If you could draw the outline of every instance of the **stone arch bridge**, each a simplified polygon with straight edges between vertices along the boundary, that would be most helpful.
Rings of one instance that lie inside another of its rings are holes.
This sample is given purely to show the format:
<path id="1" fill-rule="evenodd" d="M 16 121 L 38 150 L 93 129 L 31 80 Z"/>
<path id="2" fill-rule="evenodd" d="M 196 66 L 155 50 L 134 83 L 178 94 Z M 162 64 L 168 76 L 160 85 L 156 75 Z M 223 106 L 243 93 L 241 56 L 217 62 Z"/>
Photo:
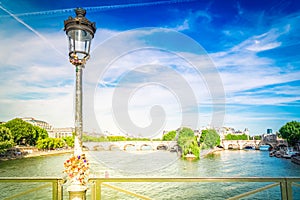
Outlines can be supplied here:
<path id="1" fill-rule="evenodd" d="M 259 149 L 259 147 L 261 144 L 261 140 L 222 140 L 222 145 L 225 150 L 232 149 L 239 149 L 241 150 L 246 148 L 247 147 L 252 147 L 256 149 Z"/>
<path id="2" fill-rule="evenodd" d="M 118 149 L 119 150 L 123 150 L 125 151 L 129 149 L 138 151 L 146 148 L 148 150 L 162 150 L 160 149 L 166 150 L 177 149 L 178 147 L 177 141 L 118 141 L 116 142 L 84 142 L 83 145 L 85 147 L 89 150 L 108 150 L 106 151 Z"/>

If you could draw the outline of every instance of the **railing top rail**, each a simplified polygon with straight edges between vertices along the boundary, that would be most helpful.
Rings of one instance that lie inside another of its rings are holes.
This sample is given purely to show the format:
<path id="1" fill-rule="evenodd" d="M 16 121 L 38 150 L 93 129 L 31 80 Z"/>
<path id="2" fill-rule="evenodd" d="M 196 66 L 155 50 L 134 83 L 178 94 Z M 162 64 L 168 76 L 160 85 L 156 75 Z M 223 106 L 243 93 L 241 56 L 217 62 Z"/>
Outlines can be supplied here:
<path id="1" fill-rule="evenodd" d="M 300 177 L 175 177 L 177 178 L 161 177 L 143 178 L 137 177 L 132 177 L 128 178 L 89 178 L 89 181 L 97 181 L 97 180 L 101 182 L 282 182 L 287 181 L 296 182 L 300 182 Z"/>
<path id="2" fill-rule="evenodd" d="M 203 182 L 213 182 L 217 181 L 218 182 L 222 181 L 225 182 L 279 182 L 289 180 L 289 181 L 298 182 L 300 181 L 300 177 L 125 177 L 117 178 L 119 177 L 111 178 L 97 177 L 93 177 L 88 179 L 91 181 L 100 180 L 103 182 L 184 182 L 188 181 Z M 50 182 L 60 180 L 65 180 L 61 177 L 0 177 L 0 182 L 11 181 L 31 181 Z"/>
<path id="3" fill-rule="evenodd" d="M 52 182 L 63 181 L 64 179 L 60 177 L 0 177 L 0 182 Z"/>

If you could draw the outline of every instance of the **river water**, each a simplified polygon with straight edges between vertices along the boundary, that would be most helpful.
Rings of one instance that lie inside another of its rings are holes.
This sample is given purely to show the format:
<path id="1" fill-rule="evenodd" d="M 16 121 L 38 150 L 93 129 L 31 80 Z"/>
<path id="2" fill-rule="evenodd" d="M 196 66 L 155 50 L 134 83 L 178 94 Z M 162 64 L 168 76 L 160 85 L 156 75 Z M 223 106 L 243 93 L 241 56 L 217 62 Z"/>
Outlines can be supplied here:
<path id="1" fill-rule="evenodd" d="M 300 177 L 300 166 L 293 163 L 289 160 L 270 157 L 266 151 L 244 150 L 239 151 L 222 151 L 193 162 L 179 159 L 176 153 L 172 153 L 165 151 L 92 151 L 86 152 L 88 158 L 91 164 L 91 177 L 104 177 L 106 173 L 110 177 Z M 271 183 L 164 183 L 116 183 L 115 186 L 141 194 L 154 199 L 225 199 L 243 192 L 255 189 L 259 186 L 263 186 Z M 6 161 L 0 162 L 0 176 L 5 177 L 62 177 L 63 163 L 70 155 L 65 153 L 64 155 L 57 155 Z M 20 191 L 26 183 L 10 184 L 12 183 L 0 183 L 0 199 L 4 199 Z M 273 188 L 249 197 L 248 199 L 280 199 L 280 187 Z M 134 199 L 132 197 L 108 188 L 103 187 L 102 192 L 103 199 Z M 50 191 L 50 187 L 36 192 L 29 194 L 19 199 L 49 199 Z M 294 199 L 300 199 L 300 187 L 293 187 Z M 64 191 L 65 197 L 68 193 Z"/>

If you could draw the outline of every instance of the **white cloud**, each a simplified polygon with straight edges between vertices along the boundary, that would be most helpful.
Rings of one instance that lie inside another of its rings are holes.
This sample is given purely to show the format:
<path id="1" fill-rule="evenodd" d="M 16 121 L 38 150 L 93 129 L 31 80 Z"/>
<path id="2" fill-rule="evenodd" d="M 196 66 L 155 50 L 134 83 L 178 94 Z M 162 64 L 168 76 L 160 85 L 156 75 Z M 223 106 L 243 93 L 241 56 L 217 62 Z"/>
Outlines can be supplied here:
<path id="1" fill-rule="evenodd" d="M 233 48 L 232 51 L 237 51 L 241 50 L 243 51 L 247 50 L 257 52 L 273 49 L 278 47 L 281 46 L 281 42 L 277 41 L 280 36 L 286 34 L 288 31 L 285 29 L 282 30 L 273 28 L 267 32 L 260 35 L 254 36 L 251 37 Z"/>
<path id="2" fill-rule="evenodd" d="M 206 11 L 199 10 L 195 12 L 190 11 L 184 19 L 184 20 L 179 23 L 176 27 L 168 27 L 170 28 L 177 31 L 183 31 L 191 29 L 193 29 L 195 25 L 197 25 L 196 21 L 201 19 L 206 25 L 206 23 L 209 24 L 212 20 L 212 15 L 207 11 Z"/>
<path id="3" fill-rule="evenodd" d="M 178 31 L 182 31 L 187 30 L 190 28 L 189 24 L 189 20 L 187 19 L 186 18 L 182 24 L 177 26 L 177 27 L 174 28 L 174 30 Z"/>

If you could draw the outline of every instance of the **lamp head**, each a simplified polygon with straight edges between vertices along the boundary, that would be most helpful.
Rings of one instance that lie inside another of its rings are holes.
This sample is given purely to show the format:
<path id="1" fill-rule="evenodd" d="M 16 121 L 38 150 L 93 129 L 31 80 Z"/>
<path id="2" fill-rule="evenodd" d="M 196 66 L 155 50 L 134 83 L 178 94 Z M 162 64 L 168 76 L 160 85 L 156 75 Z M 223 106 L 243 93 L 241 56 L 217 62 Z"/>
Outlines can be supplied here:
<path id="1" fill-rule="evenodd" d="M 90 22 L 86 17 L 85 19 L 86 11 L 86 10 L 81 8 L 77 8 L 76 10 L 75 8 L 76 17 L 74 18 L 70 16 L 67 20 L 64 21 L 64 30 L 65 30 L 69 40 L 69 56 L 70 62 L 74 65 L 83 65 L 89 59 L 89 55 L 91 42 L 94 37 L 96 30 L 95 22 Z"/>

